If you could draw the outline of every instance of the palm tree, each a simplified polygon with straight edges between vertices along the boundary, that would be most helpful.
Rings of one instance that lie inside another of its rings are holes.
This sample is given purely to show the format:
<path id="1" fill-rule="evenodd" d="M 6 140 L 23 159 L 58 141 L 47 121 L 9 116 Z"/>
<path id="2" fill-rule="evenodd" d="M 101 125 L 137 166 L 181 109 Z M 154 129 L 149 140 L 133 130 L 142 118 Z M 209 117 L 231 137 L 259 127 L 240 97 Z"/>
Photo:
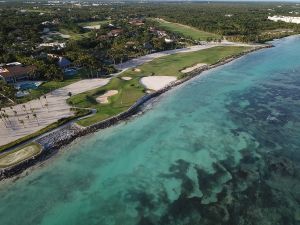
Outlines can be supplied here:
<path id="1" fill-rule="evenodd" d="M 16 110 L 13 111 L 16 118 L 19 118 L 18 114 Z"/>
<path id="2" fill-rule="evenodd" d="M 38 97 L 38 99 L 40 103 L 42 108 L 43 108 L 43 103 L 42 105 L 41 97 Z"/>
<path id="3" fill-rule="evenodd" d="M 47 109 L 48 113 L 49 112 L 48 103 L 45 104 L 45 105 Z"/>
<path id="4" fill-rule="evenodd" d="M 27 118 L 27 119 L 29 123 L 30 118 L 28 114 L 25 118 Z"/>
<path id="5" fill-rule="evenodd" d="M 37 121 L 39 127 L 39 120 L 38 120 L 36 112 L 35 114 L 34 112 L 33 116 Z"/>
<path id="6" fill-rule="evenodd" d="M 0 115 L 1 121 L 2 119 L 3 123 L 7 129 L 7 125 L 5 120 L 3 116 L 2 117 L 2 112 Z"/>
<path id="7" fill-rule="evenodd" d="M 27 108 L 26 110 L 26 105 L 22 105 L 23 109 L 26 113 L 28 116 Z"/>
<path id="8" fill-rule="evenodd" d="M 6 117 L 4 112 L 2 111 L 0 112 L 2 117 L 6 122 Z"/>
<path id="9" fill-rule="evenodd" d="M 12 123 L 10 119 L 10 115 L 8 114 L 6 114 L 6 118 L 7 118 L 11 126 L 12 126 Z"/>
<path id="10" fill-rule="evenodd" d="M 43 96 L 47 104 L 48 104 L 46 95 Z"/>
<path id="11" fill-rule="evenodd" d="M 30 108 L 32 115 L 34 112 L 34 108 Z"/>
<path id="12" fill-rule="evenodd" d="M 19 120 L 19 121 L 24 127 L 25 129 L 25 124 L 24 120 Z"/>

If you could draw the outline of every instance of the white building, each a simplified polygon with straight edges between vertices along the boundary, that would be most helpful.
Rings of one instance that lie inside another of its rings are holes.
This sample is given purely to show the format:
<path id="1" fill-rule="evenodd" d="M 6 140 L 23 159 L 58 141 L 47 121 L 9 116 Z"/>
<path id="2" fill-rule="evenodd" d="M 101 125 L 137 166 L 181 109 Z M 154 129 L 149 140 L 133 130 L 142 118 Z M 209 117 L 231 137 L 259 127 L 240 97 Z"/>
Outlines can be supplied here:
<path id="1" fill-rule="evenodd" d="M 282 16 L 269 16 L 268 19 L 276 22 L 281 21 L 289 23 L 293 23 L 300 24 L 300 17 L 283 16 Z"/>

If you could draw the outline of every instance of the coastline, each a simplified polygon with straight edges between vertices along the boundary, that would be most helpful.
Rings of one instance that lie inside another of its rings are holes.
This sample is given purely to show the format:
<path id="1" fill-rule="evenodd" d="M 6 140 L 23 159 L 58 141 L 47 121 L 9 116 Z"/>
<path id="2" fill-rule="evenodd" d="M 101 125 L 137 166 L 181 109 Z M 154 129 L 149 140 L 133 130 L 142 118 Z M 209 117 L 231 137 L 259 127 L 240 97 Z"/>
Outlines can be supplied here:
<path id="1" fill-rule="evenodd" d="M 53 131 L 48 134 L 38 138 L 34 141 L 42 146 L 42 149 L 40 154 L 11 167 L 5 168 L 0 170 L 0 181 L 8 178 L 12 178 L 20 174 L 27 169 L 44 161 L 48 159 L 59 151 L 63 147 L 69 144 L 78 138 L 96 132 L 97 130 L 104 129 L 117 124 L 121 122 L 130 118 L 140 112 L 145 104 L 149 102 L 149 100 L 153 99 L 170 90 L 175 87 L 180 85 L 193 78 L 198 76 L 203 72 L 224 65 L 252 52 L 257 51 L 261 49 L 273 47 L 272 45 L 262 45 L 253 48 L 253 49 L 246 51 L 232 57 L 227 58 L 223 59 L 212 65 L 198 68 L 190 72 L 186 73 L 182 79 L 175 81 L 163 88 L 150 94 L 147 94 L 142 97 L 133 105 L 126 111 L 119 114 L 115 116 L 87 127 L 82 127 L 74 123 L 68 125 L 60 129 Z"/>

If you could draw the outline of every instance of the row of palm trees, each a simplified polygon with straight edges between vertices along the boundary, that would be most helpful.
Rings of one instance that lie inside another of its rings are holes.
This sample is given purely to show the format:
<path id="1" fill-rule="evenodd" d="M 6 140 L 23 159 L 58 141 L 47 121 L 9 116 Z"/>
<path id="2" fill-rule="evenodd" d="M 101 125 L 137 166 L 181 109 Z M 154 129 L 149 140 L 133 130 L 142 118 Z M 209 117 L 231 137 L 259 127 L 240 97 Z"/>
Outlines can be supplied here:
<path id="1" fill-rule="evenodd" d="M 21 114 L 20 116 L 20 108 L 11 106 L 9 107 L 13 113 L 15 118 L 17 118 L 18 123 L 23 125 L 24 129 L 26 126 L 25 127 L 25 122 L 26 118 L 29 122 L 31 117 L 35 119 L 37 122 L 39 126 L 40 122 L 38 119 L 37 112 L 36 114 L 35 110 L 29 103 L 29 107 L 24 104 L 21 106 L 21 110 L 26 114 L 25 118 L 22 118 Z M 12 125 L 11 115 L 8 114 L 7 109 L 4 109 L 0 108 L 0 118 L 2 121 L 5 127 L 7 128 Z M 48 96 L 44 95 L 38 98 L 42 108 L 46 107 L 49 113 L 47 97 Z M 45 102 L 43 103 L 42 99 L 44 99 Z"/>

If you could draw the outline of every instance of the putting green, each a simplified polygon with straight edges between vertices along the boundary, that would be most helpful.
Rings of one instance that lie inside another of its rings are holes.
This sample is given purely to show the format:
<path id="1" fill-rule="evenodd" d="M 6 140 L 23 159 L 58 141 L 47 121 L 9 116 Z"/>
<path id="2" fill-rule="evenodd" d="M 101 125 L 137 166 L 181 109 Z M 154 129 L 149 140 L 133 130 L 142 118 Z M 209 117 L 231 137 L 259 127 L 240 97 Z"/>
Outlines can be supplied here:
<path id="1" fill-rule="evenodd" d="M 31 144 L 13 151 L 0 155 L 0 168 L 4 168 L 12 166 L 17 164 L 36 155 L 38 155 L 41 151 L 41 146 L 37 144 L 33 143 L 31 143 Z"/>

